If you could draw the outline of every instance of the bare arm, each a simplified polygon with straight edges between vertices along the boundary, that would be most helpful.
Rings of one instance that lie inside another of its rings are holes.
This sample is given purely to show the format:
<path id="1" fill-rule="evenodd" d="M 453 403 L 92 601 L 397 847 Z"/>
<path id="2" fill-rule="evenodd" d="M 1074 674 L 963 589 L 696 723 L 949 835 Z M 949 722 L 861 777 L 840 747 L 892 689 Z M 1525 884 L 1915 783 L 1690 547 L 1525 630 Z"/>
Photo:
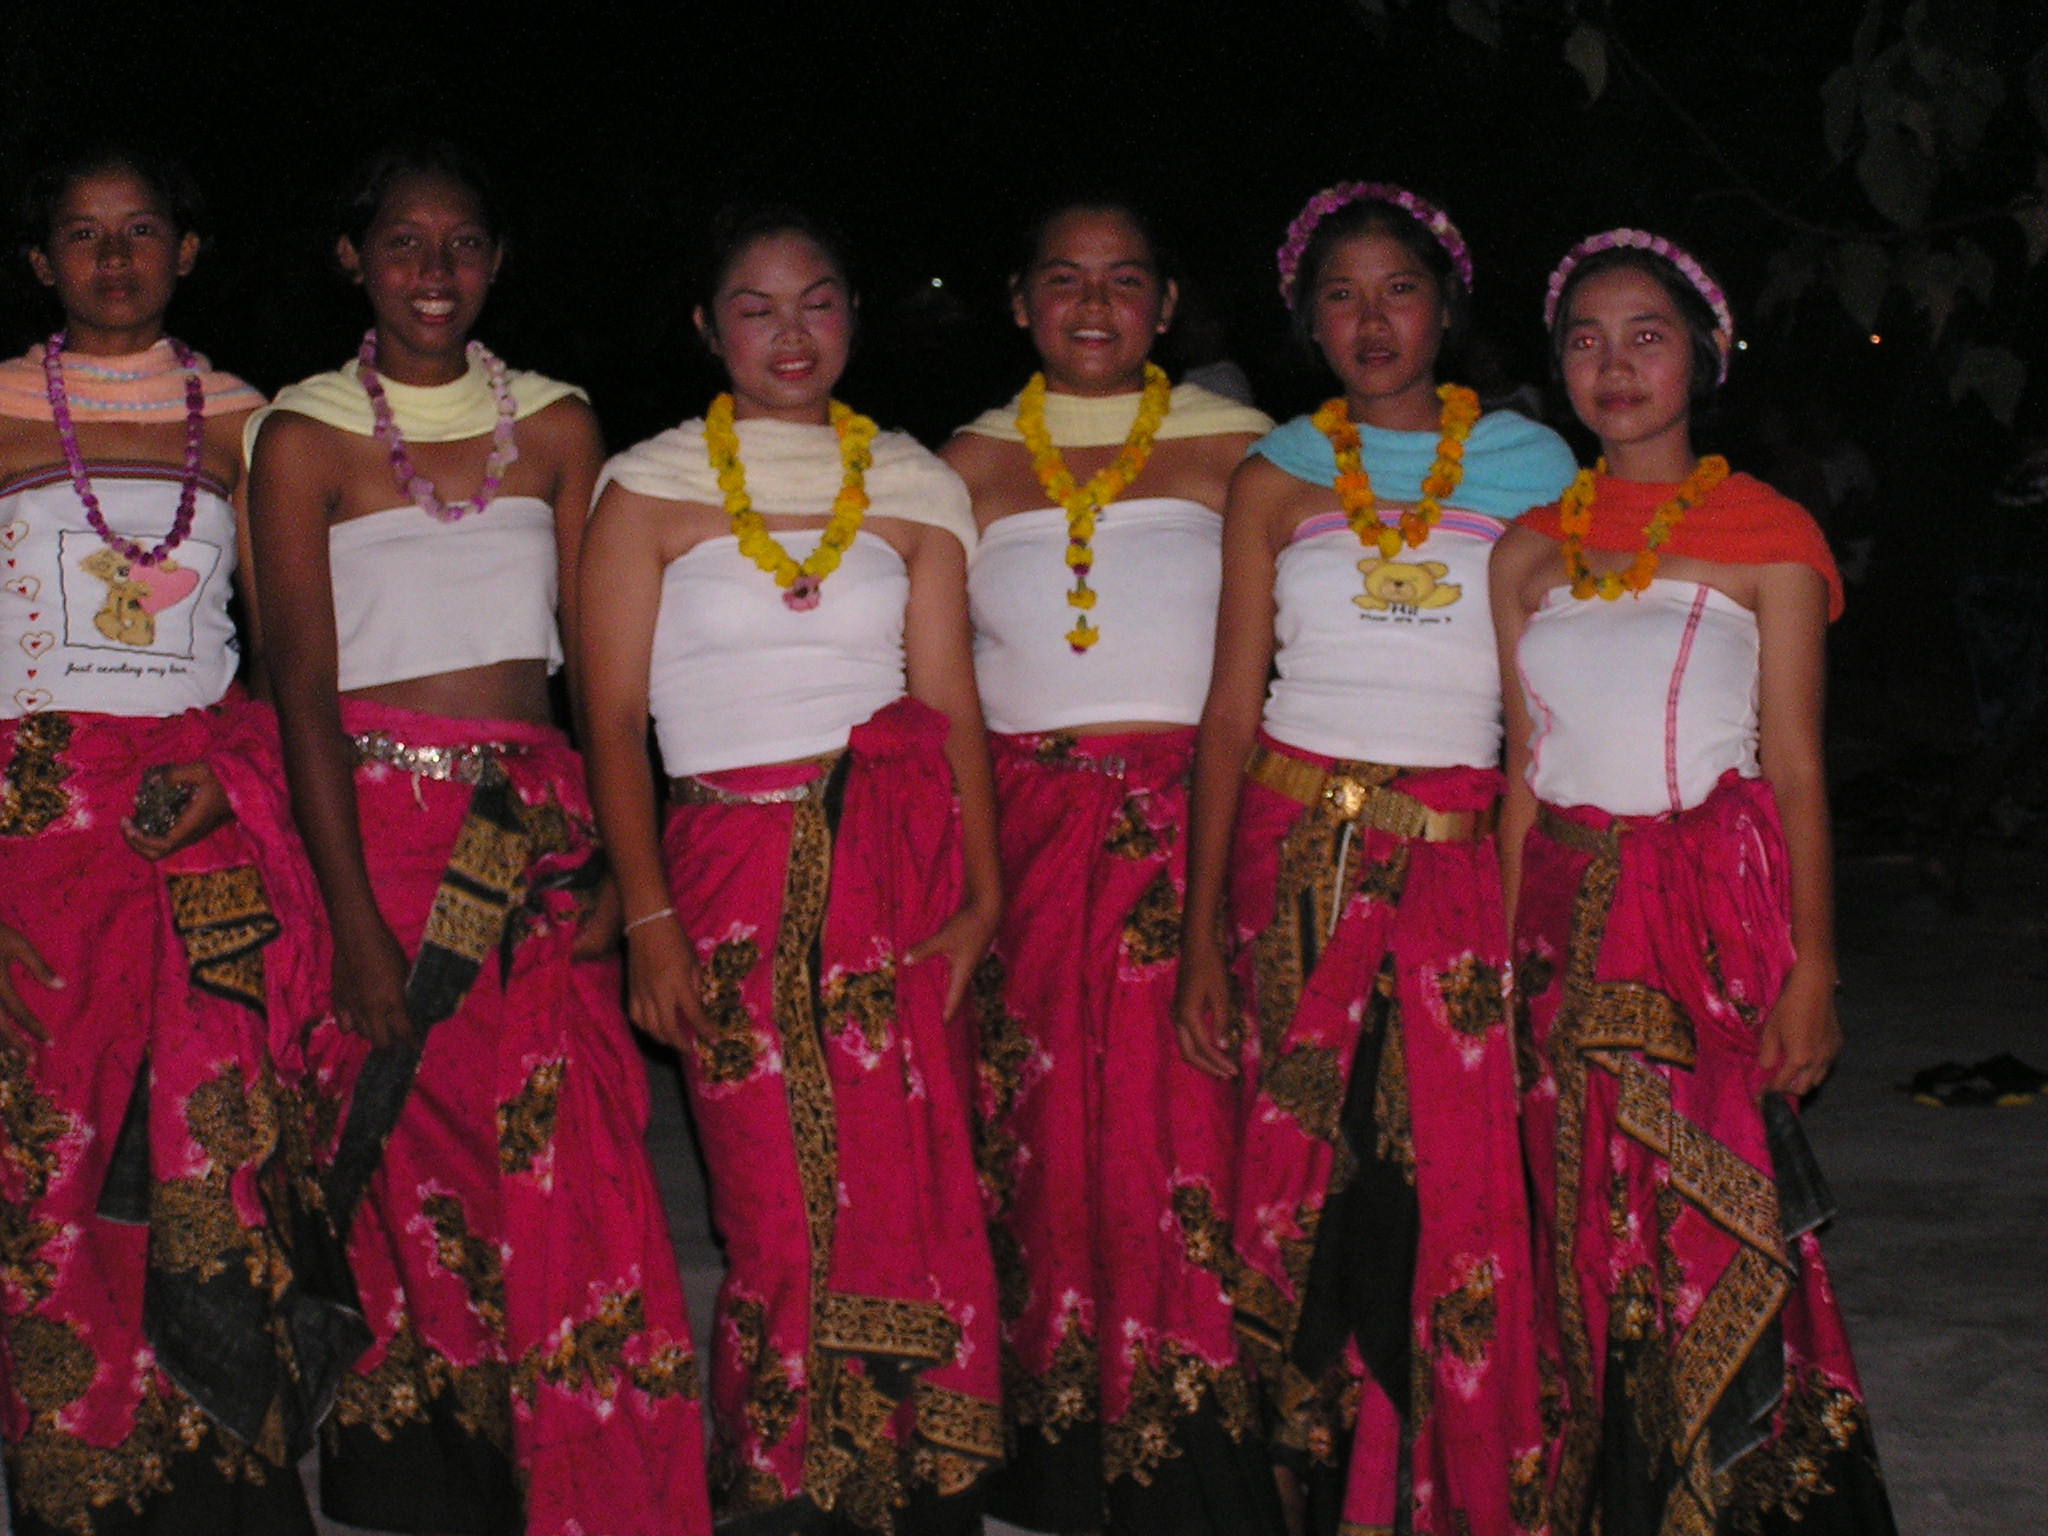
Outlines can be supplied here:
<path id="1" fill-rule="evenodd" d="M 1506 926 L 1512 942 L 1518 900 L 1524 842 L 1536 816 L 1537 803 L 1529 783 L 1532 725 L 1519 677 L 1518 648 L 1541 591 L 1540 578 L 1557 558 L 1557 544 L 1545 536 L 1528 529 L 1510 527 L 1496 545 L 1489 563 L 1489 594 L 1500 663 L 1504 725 L 1504 789 L 1498 832 Z"/>
<path id="2" fill-rule="evenodd" d="M 958 540 L 941 530 L 919 526 L 909 562 L 910 592 L 905 622 L 907 685 L 911 696 L 947 715 L 950 726 L 945 748 L 961 807 L 964 887 L 960 908 L 938 931 L 913 948 L 905 958 L 909 964 L 943 953 L 951 964 L 946 1010 L 949 1017 L 960 1005 L 974 969 L 992 941 L 1000 915 L 1002 896 L 991 761 L 974 672 L 966 587 L 966 557 Z"/>
<path id="3" fill-rule="evenodd" d="M 585 750 L 591 796 L 627 920 L 628 1008 L 634 1023 L 652 1037 L 679 1048 L 687 1043 L 689 1028 L 708 1035 L 692 945 L 677 918 L 662 914 L 671 903 L 659 845 L 654 781 L 646 743 L 653 634 L 659 611 L 664 566 L 663 528 L 673 517 L 672 505 L 613 485 L 602 494 L 582 540 L 578 573 L 582 600 L 574 640 L 582 677 Z"/>
<path id="4" fill-rule="evenodd" d="M 544 441 L 556 471 L 550 500 L 555 516 L 558 552 L 557 621 L 563 645 L 571 712 L 580 736 L 582 729 L 581 663 L 577 643 L 580 600 L 579 563 L 593 492 L 604 461 L 604 442 L 594 411 L 580 399 L 567 398 L 550 406 L 531 419 L 544 433 Z"/>
<path id="5" fill-rule="evenodd" d="M 1222 940 L 1225 884 L 1243 774 L 1260 723 L 1274 647 L 1275 530 L 1295 481 L 1268 462 L 1250 459 L 1234 474 L 1224 513 L 1221 589 L 1211 681 L 1198 731 L 1192 800 L 1187 884 L 1175 1018 L 1183 1054 L 1192 1065 L 1221 1078 L 1235 1075 L 1235 1022 Z"/>
<path id="6" fill-rule="evenodd" d="M 266 614 L 264 662 L 276 706 L 294 817 L 321 887 L 334 938 L 333 1007 L 339 1023 L 382 1046 L 412 1037 L 404 1007 L 405 953 L 377 909 L 363 858 L 352 767 L 340 719 L 337 644 L 328 551 L 329 522 L 342 476 L 326 427 L 286 412 L 267 420 L 261 430 L 249 476 L 251 562 L 260 611 Z"/>
<path id="7" fill-rule="evenodd" d="M 1763 1029 L 1758 1056 L 1766 1090 L 1802 1095 L 1823 1081 L 1842 1044 L 1834 997 L 1837 974 L 1833 927 L 1832 858 L 1822 738 L 1825 683 L 1825 635 L 1828 595 L 1823 577 L 1803 565 L 1767 566 L 1759 576 L 1757 613 L 1760 638 L 1760 753 L 1762 770 L 1776 798 L 1789 856 L 1792 937 L 1797 959 Z"/>

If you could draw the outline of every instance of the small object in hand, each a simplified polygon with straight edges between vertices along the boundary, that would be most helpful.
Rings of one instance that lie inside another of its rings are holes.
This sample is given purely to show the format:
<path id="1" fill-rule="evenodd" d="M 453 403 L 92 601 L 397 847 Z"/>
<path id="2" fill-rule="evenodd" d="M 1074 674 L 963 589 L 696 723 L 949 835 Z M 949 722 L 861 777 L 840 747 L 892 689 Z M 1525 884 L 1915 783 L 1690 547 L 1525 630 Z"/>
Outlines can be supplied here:
<path id="1" fill-rule="evenodd" d="M 136 829 L 145 836 L 161 837 L 170 831 L 194 796 L 195 787 L 173 781 L 168 766 L 158 765 L 145 770 L 141 778 L 131 819 Z"/>

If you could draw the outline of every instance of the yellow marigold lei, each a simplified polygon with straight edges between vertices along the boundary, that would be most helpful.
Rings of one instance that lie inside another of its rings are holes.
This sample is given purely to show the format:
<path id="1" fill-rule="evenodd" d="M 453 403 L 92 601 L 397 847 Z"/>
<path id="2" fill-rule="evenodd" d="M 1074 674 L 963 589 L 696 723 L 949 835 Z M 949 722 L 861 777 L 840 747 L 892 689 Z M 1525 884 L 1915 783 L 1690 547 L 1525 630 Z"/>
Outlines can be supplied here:
<path id="1" fill-rule="evenodd" d="M 1433 464 L 1421 483 L 1422 498 L 1414 509 L 1401 512 L 1398 528 L 1382 526 L 1369 475 L 1363 465 L 1359 431 L 1350 420 L 1346 398 L 1340 396 L 1327 402 L 1312 417 L 1313 424 L 1328 438 L 1335 452 L 1337 472 L 1335 488 L 1349 524 L 1363 546 L 1377 545 L 1382 559 L 1392 559 L 1405 544 L 1413 549 L 1424 543 L 1441 515 L 1441 499 L 1451 494 L 1462 481 L 1464 444 L 1481 413 L 1478 397 L 1470 388 L 1446 383 L 1435 391 L 1440 401 L 1440 437 Z"/>
<path id="2" fill-rule="evenodd" d="M 878 429 L 875 422 L 835 400 L 829 403 L 829 420 L 838 437 L 844 479 L 817 547 L 799 564 L 768 531 L 749 499 L 734 421 L 734 397 L 724 392 L 713 401 L 705 417 L 705 440 L 708 458 L 724 496 L 724 507 L 742 553 L 774 578 L 784 590 L 784 602 L 796 612 L 817 607 L 823 581 L 837 566 L 862 524 L 869 502 L 863 479 L 872 462 L 871 446 Z"/>
<path id="3" fill-rule="evenodd" d="M 1154 436 L 1169 411 L 1171 384 L 1164 370 L 1148 362 L 1144 369 L 1145 382 L 1135 421 L 1117 458 L 1083 484 L 1077 483 L 1051 440 L 1045 417 L 1046 382 L 1043 373 L 1034 374 L 1019 396 L 1017 426 L 1031 455 L 1035 475 L 1048 497 L 1065 509 L 1069 536 L 1065 559 L 1076 581 L 1066 600 L 1082 613 L 1065 637 L 1076 654 L 1084 654 L 1099 638 L 1100 629 L 1089 624 L 1086 612 L 1095 606 L 1096 594 L 1086 581 L 1093 562 L 1091 543 L 1097 513 L 1123 493 L 1142 471 L 1151 453 Z"/>
<path id="4" fill-rule="evenodd" d="M 1645 544 L 1623 572 L 1595 572 L 1584 562 L 1583 541 L 1591 529 L 1596 477 L 1607 471 L 1604 457 L 1590 470 L 1582 469 L 1560 499 L 1562 552 L 1573 598 L 1584 600 L 1596 597 L 1609 601 L 1618 600 L 1625 592 L 1640 594 L 1653 581 L 1659 562 L 1658 550 L 1669 540 L 1684 517 L 1729 475 L 1731 469 L 1725 457 L 1713 455 L 1702 457 L 1671 498 L 1659 504 L 1645 528 Z"/>

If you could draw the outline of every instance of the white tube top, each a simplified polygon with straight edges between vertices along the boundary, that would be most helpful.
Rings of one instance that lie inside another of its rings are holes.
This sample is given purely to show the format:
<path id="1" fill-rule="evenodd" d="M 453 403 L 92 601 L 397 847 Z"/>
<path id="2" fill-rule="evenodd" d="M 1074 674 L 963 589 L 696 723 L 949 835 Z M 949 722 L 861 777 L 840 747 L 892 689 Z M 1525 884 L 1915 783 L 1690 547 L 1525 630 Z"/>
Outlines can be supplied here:
<path id="1" fill-rule="evenodd" d="M 1345 759 L 1410 767 L 1497 766 L 1501 740 L 1499 667 L 1486 582 L 1489 554 L 1505 525 L 1485 514 L 1447 507 L 1422 547 L 1401 549 L 1391 562 L 1361 543 L 1340 511 L 1305 519 L 1276 563 L 1276 675 L 1267 700 L 1263 726 L 1275 739 L 1300 749 Z M 1382 519 L 1396 523 L 1399 509 L 1383 508 Z"/>
<path id="2" fill-rule="evenodd" d="M 338 645 L 338 688 L 344 692 L 512 660 L 545 660 L 552 672 L 564 659 L 556 618 L 559 554 L 554 511 L 536 497 L 501 496 L 482 510 L 447 524 L 414 506 L 391 508 L 331 526 L 329 545 Z"/>
<path id="3" fill-rule="evenodd" d="M 876 534 L 859 532 L 821 588 L 819 606 L 803 613 L 788 608 L 774 579 L 739 552 L 737 538 L 725 534 L 697 544 L 666 567 L 652 649 L 648 699 L 665 768 L 670 775 L 698 774 L 822 755 L 845 747 L 852 729 L 906 693 L 904 627 L 909 575 L 894 547 Z M 816 548 L 823 529 L 774 535 L 789 555 L 800 561 Z"/>
<path id="4" fill-rule="evenodd" d="M 1066 564 L 1067 514 L 1057 506 L 999 518 L 983 534 L 968 573 L 977 680 L 990 729 L 1007 733 L 1033 732 L 1118 721 L 1144 721 L 1188 725 L 1198 722 L 1209 685 L 1221 574 L 1221 516 L 1196 502 L 1177 498 L 1143 498 L 1112 503 L 1099 514 L 1092 542 L 1096 558 L 1088 579 L 1099 598 L 1087 615 L 1101 637 L 1086 653 L 1077 654 L 1064 638 L 1081 612 L 1066 603 L 1073 577 Z"/>
<path id="5" fill-rule="evenodd" d="M 1530 783 L 1539 800 L 1562 806 L 1592 806 L 1613 815 L 1651 815 L 1688 809 L 1703 802 L 1727 770 L 1758 776 L 1759 633 L 1755 615 L 1719 591 L 1697 583 L 1657 579 L 1637 598 L 1574 600 L 1565 588 L 1554 589 L 1531 617 L 1517 651 L 1517 667 L 1533 721 Z"/>
<path id="6" fill-rule="evenodd" d="M 32 471 L 0 491 L 0 719 L 54 710 L 160 718 L 218 702 L 233 679 L 240 654 L 227 603 L 236 559 L 235 520 L 223 487 L 202 478 L 196 494 L 192 527 L 180 545 L 154 568 L 129 562 L 95 533 L 64 467 Z M 149 550 L 163 539 L 175 520 L 182 482 L 178 469 L 162 465 L 98 463 L 88 466 L 94 492 L 111 531 Z"/>

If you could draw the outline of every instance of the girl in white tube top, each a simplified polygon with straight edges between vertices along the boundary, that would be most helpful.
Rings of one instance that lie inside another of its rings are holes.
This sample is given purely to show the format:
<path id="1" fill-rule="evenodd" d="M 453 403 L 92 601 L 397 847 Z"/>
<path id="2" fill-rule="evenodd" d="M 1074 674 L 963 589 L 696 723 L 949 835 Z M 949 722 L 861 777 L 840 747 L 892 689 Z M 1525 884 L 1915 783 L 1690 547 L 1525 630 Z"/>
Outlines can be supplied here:
<path id="1" fill-rule="evenodd" d="M 904 433 L 887 431 L 832 397 L 849 355 L 857 304 L 836 242 L 800 209 L 733 210 L 718 221 L 694 322 L 730 381 L 706 412 L 612 459 L 586 539 L 583 584 L 606 617 L 582 631 L 593 789 L 626 904 L 630 1005 L 637 1023 L 680 1050 L 729 1267 L 719 1297 L 709 1390 L 715 1408 L 714 1497 L 719 1517 L 772 1530 L 943 1532 L 978 1524 L 978 1475 L 1001 1455 L 996 1297 L 971 1152 L 969 1023 L 957 1012 L 996 925 L 1001 890 L 985 738 L 973 677 L 964 573 L 976 534 L 960 478 Z M 644 744 L 651 715 L 669 785 L 658 800 Z"/>
<path id="2" fill-rule="evenodd" d="M 1041 371 L 1017 398 L 969 423 L 943 451 L 971 488 L 982 537 L 969 574 L 978 684 L 992 730 L 1007 906 L 980 993 L 984 1179 L 996 1195 L 996 1257 L 1006 1273 L 1004 1339 L 1012 1456 L 991 1487 L 991 1512 L 1036 1530 L 1257 1532 L 1272 1494 L 1258 1454 L 1226 1407 L 1240 1400 L 1229 1308 L 1212 1276 L 1191 1260 L 1170 1214 L 1177 1187 L 1227 1190 L 1236 1147 L 1236 1093 L 1180 1060 L 1171 1021 L 1178 911 L 1186 858 L 1186 782 L 1211 658 L 1221 566 L 1221 509 L 1229 477 L 1268 418 L 1190 384 L 1174 388 L 1147 356 L 1171 321 L 1177 293 L 1149 227 L 1123 204 L 1069 203 L 1036 222 L 1011 281 L 1012 312 L 1039 354 Z M 1146 1416 L 1142 1382 L 1177 1366 L 1199 1370 L 1206 1391 L 1181 1397 L 1157 1424 Z M 1247 1450 L 1246 1473 L 1215 1461 L 1208 1447 Z M 1116 1445 L 1149 1443 L 1133 1458 Z"/>
<path id="3" fill-rule="evenodd" d="M 1565 389 L 1604 454 L 1555 504 L 1531 511 L 1496 546 L 1492 595 L 1507 702 L 1508 787 L 1501 836 L 1525 1062 L 1523 1119 L 1546 1300 L 1541 1348 L 1559 1393 L 1561 1436 L 1549 1449 L 1553 1530 L 1625 1533 L 1804 1521 L 1882 1536 L 1894 1531 L 1859 1386 L 1814 1230 L 1832 1211 L 1789 1104 L 1824 1079 L 1838 1050 L 1829 835 L 1822 742 L 1825 629 L 1843 594 L 1826 542 L 1804 509 L 1692 447 L 1692 420 L 1727 370 L 1734 325 L 1725 295 L 1694 258 L 1661 236 L 1624 228 L 1581 241 L 1552 275 L 1546 319 Z M 1632 1406 L 1679 1379 L 1689 1412 L 1661 1433 Z"/>
<path id="4" fill-rule="evenodd" d="M 350 1092 L 325 1204 L 342 1230 L 373 1344 L 356 1363 L 322 1432 L 322 1505 L 337 1521 L 391 1530 L 709 1531 L 695 1393 L 633 1361 L 689 1360 L 687 1318 L 643 1142 L 646 1084 L 618 998 L 616 902 L 608 899 L 579 759 L 551 720 L 548 678 L 571 650 L 579 543 L 604 449 L 581 390 L 505 366 L 470 338 L 504 254 L 486 179 L 462 151 L 431 141 L 399 144 L 369 166 L 336 249 L 375 320 L 353 364 L 286 389 L 250 430 L 255 568 L 294 813 L 318 875 L 333 935 L 332 1021 L 310 1041 L 316 1097 Z M 513 1371 L 592 1323 L 596 1311 L 632 1317 L 623 1348 L 592 1382 L 542 1370 L 515 1393 Z"/>
<path id="5" fill-rule="evenodd" d="M 1298 339 L 1321 356 L 1343 394 L 1263 438 L 1232 481 L 1224 522 L 1224 577 L 1213 674 L 1200 728 L 1177 1018 L 1188 1060 L 1222 1079 L 1246 1073 L 1243 1147 L 1225 1233 L 1235 1252 L 1229 1286 L 1271 1412 L 1268 1449 L 1295 1531 L 1343 1527 L 1504 1530 L 1533 1487 L 1537 1389 L 1512 1063 L 1501 1002 L 1506 949 L 1490 823 L 1499 785 L 1500 694 L 1486 595 L 1486 557 L 1506 521 L 1555 494 L 1572 473 L 1569 452 L 1553 432 L 1510 412 L 1482 413 L 1473 391 L 1438 380 L 1438 358 L 1469 304 L 1472 259 L 1445 212 L 1394 185 L 1346 182 L 1315 195 L 1291 227 L 1278 264 Z M 1484 1360 L 1460 1359 L 1430 1320 L 1465 1304 L 1477 1265 L 1498 1327 Z"/>

